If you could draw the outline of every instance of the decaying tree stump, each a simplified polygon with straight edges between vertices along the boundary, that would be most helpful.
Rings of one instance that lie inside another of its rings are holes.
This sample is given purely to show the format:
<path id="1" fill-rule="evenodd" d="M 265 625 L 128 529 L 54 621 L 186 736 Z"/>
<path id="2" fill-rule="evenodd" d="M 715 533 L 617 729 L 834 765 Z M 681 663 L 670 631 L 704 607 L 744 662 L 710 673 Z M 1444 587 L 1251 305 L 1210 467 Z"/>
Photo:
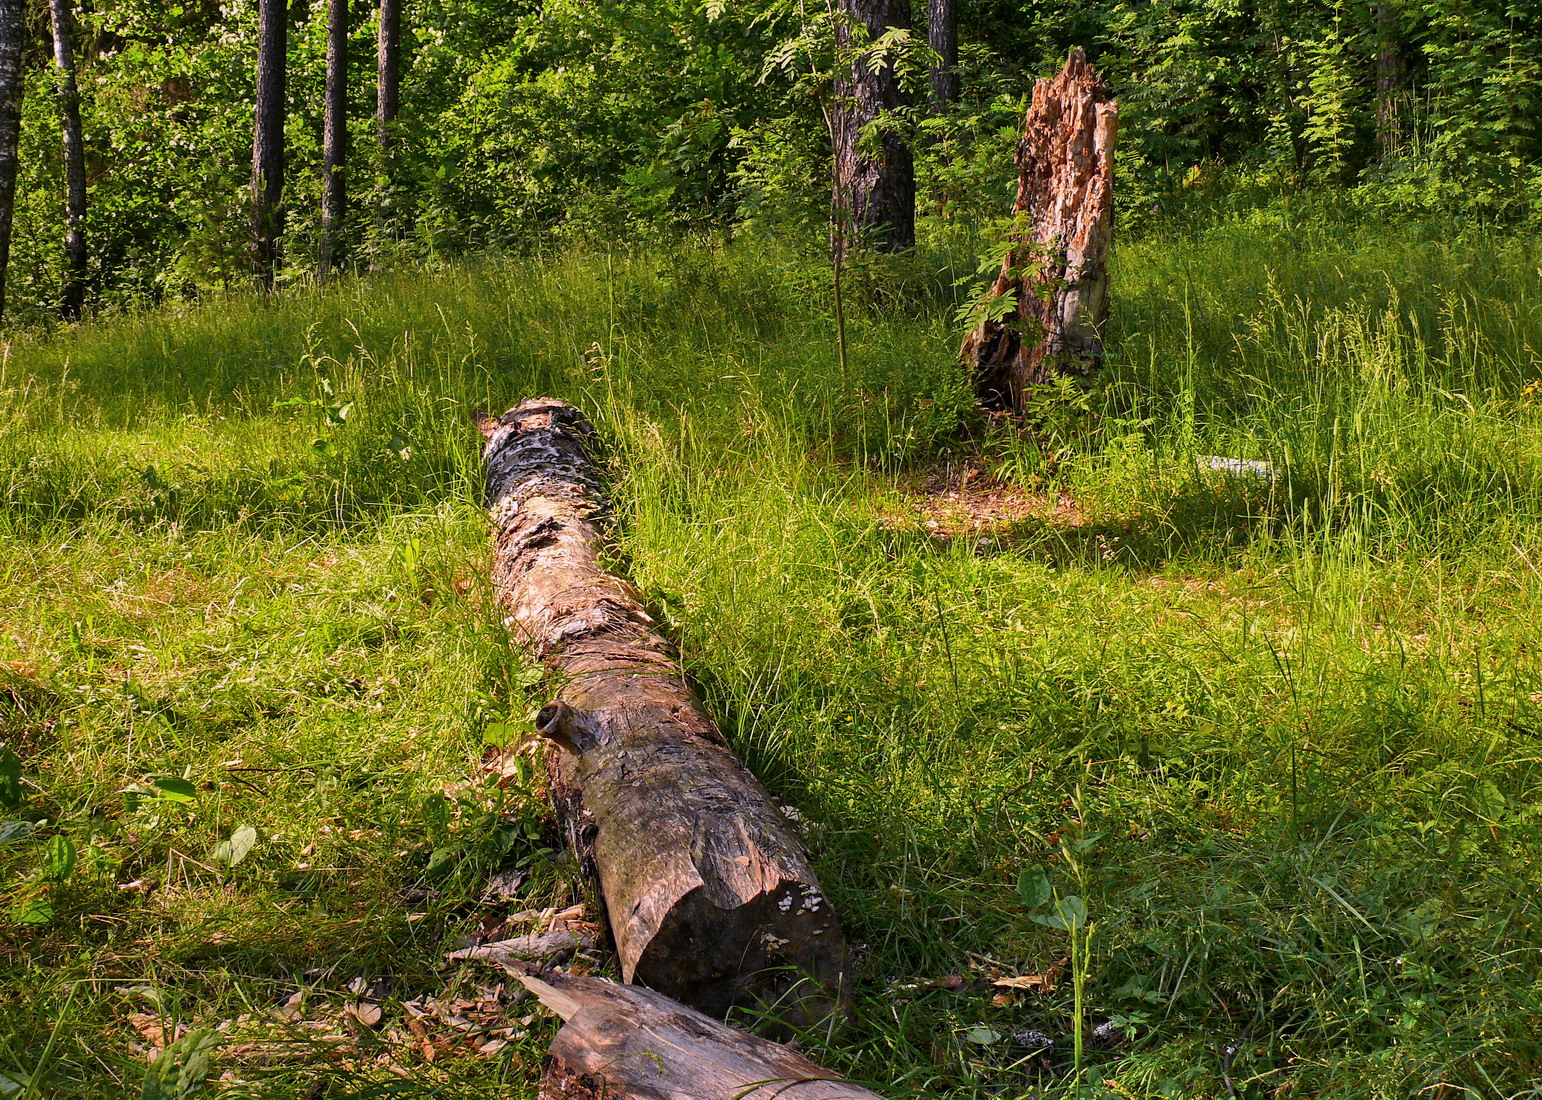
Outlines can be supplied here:
<path id="1" fill-rule="evenodd" d="M 548 1052 L 541 1084 L 540 1100 L 864 1100 L 882 1100 L 876 1093 L 843 1081 L 796 1052 L 720 1023 L 653 991 L 516 963 L 509 968 L 548 1008 L 566 1021 Z"/>
<path id="2" fill-rule="evenodd" d="M 497 418 L 477 417 L 483 435 L 488 505 L 498 530 L 492 577 L 510 630 L 557 674 L 557 697 L 538 715 L 538 730 L 552 742 L 548 763 L 554 804 L 575 849 L 599 880 L 625 981 L 641 983 L 717 1017 L 734 1005 L 760 1005 L 796 1024 L 824 1018 L 841 1007 L 848 995 L 848 954 L 838 922 L 801 845 L 763 787 L 733 754 L 687 684 L 672 649 L 654 626 L 634 588 L 604 570 L 599 561 L 606 503 L 600 477 L 588 454 L 594 432 L 576 409 L 560 401 L 534 398 Z"/>
<path id="3" fill-rule="evenodd" d="M 1117 101 L 1077 48 L 1057 78 L 1037 81 L 1016 156 L 1020 184 L 1014 210 L 1023 221 L 990 294 L 1015 296 L 1015 307 L 1003 320 L 987 320 L 966 338 L 960 354 L 974 366 L 977 392 L 985 406 L 1022 412 L 1024 393 L 1058 373 L 1089 374 L 1102 363 L 1101 327 L 1108 314 L 1106 258 L 1112 222 L 1112 172 L 1117 123 Z"/>

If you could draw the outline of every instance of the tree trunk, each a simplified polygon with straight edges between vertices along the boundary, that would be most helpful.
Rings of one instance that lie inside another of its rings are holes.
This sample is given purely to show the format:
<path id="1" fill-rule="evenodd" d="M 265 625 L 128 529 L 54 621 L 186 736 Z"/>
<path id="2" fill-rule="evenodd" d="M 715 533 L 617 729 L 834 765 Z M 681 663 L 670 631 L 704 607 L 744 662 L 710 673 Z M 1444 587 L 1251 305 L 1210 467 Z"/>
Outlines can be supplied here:
<path id="1" fill-rule="evenodd" d="M 931 69 L 932 102 L 936 107 L 956 103 L 960 95 L 960 84 L 957 72 L 958 52 L 956 0 L 928 0 L 928 45 L 940 57 L 940 63 Z"/>
<path id="2" fill-rule="evenodd" d="M 380 0 L 377 42 L 377 91 L 376 118 L 377 138 L 381 161 L 380 175 L 384 185 L 377 210 L 377 218 L 383 225 L 391 220 L 391 190 L 394 180 L 395 123 L 399 107 L 400 53 L 400 0 Z"/>
<path id="3" fill-rule="evenodd" d="M 347 202 L 346 167 L 348 144 L 347 120 L 349 0 L 328 0 L 327 48 L 323 152 L 322 226 L 320 256 L 320 268 L 323 278 L 341 264 L 343 258 L 342 237 Z"/>
<path id="4" fill-rule="evenodd" d="M 1400 41 L 1398 11 L 1392 0 L 1383 0 L 1374 6 L 1376 49 L 1376 144 L 1379 161 L 1385 163 L 1396 157 L 1404 140 L 1403 128 L 1407 94 L 1406 84 L 1407 74 Z"/>
<path id="5" fill-rule="evenodd" d="M 842 19 L 836 33 L 843 52 L 856 51 L 848 70 L 843 65 L 836 83 L 838 125 L 834 126 L 837 174 L 844 197 L 844 221 L 863 240 L 884 251 L 900 251 L 915 246 L 915 184 L 912 152 L 900 133 L 886 127 L 876 155 L 862 150 L 862 131 L 883 113 L 904 107 L 907 101 L 891 59 L 886 59 L 873 71 L 871 52 L 863 47 L 890 29 L 909 27 L 909 0 L 840 0 Z M 837 195 L 837 209 L 843 204 Z"/>
<path id="6" fill-rule="evenodd" d="M 15 190 L 18 167 L 18 153 L 23 75 L 22 71 L 24 36 L 25 0 L 0 0 L 0 318 L 3 318 L 6 278 L 12 232 Z"/>
<path id="7" fill-rule="evenodd" d="M 1088 375 L 1102 363 L 1101 329 L 1108 312 L 1106 258 L 1112 222 L 1113 157 L 1117 127 L 1117 101 L 1077 48 L 1057 78 L 1037 80 L 1016 159 L 1020 182 L 1014 210 L 1022 220 L 990 295 L 1012 295 L 1016 303 L 1003 321 L 988 320 L 966 338 L 961 354 L 974 366 L 977 391 L 986 407 L 1023 411 L 1025 393 L 1059 373 Z"/>
<path id="8" fill-rule="evenodd" d="M 286 0 L 259 0 L 258 58 L 253 150 L 251 251 L 254 272 L 264 290 L 272 290 L 279 259 L 279 244 L 285 226 L 282 199 L 285 171 L 284 128 L 286 117 L 287 23 L 288 6 Z"/>
<path id="9" fill-rule="evenodd" d="M 798 1053 L 709 1018 L 650 990 L 523 965 L 515 974 L 546 1006 L 566 1022 L 549 1048 L 540 1088 L 541 1100 L 771 1100 L 882 1100 L 877 1094 L 842 1080 Z"/>
<path id="10" fill-rule="evenodd" d="M 795 1023 L 822 1019 L 841 1009 L 849 990 L 847 950 L 837 921 L 802 847 L 763 787 L 734 756 L 687 684 L 676 658 L 629 584 L 605 572 L 598 561 L 606 504 L 599 474 L 587 455 L 594 433 L 575 408 L 558 401 L 535 398 L 497 418 L 477 417 L 486 442 L 487 500 L 498 529 L 493 582 L 514 634 L 554 671 L 561 687 L 537 719 L 538 730 L 553 743 L 548 758 L 552 799 L 581 860 L 598 878 L 625 981 L 642 983 L 717 1017 L 734 1005 L 757 1004 Z"/>
<path id="11" fill-rule="evenodd" d="M 81 118 L 72 42 L 72 14 L 69 0 L 51 0 L 51 21 L 57 76 L 57 87 L 65 165 L 66 195 L 66 229 L 65 236 L 66 270 L 61 298 L 61 316 L 66 320 L 78 320 L 83 309 L 88 266 L 85 226 L 87 207 L 86 173 Z"/>

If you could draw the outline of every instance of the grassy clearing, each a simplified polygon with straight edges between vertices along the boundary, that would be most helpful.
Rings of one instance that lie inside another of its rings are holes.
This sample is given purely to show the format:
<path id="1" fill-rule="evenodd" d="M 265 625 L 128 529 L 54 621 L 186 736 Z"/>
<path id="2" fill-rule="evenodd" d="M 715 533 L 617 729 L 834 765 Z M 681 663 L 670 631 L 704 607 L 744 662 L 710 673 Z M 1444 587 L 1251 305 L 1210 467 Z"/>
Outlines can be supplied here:
<path id="1" fill-rule="evenodd" d="M 1127 242 L 1117 256 L 1117 334 L 1105 386 L 1046 403 L 1047 445 L 983 427 L 960 439 L 967 387 L 950 361 L 953 261 L 939 254 L 869 277 L 847 379 L 837 374 L 816 271 L 745 248 L 517 262 L 374 279 L 261 305 L 244 299 L 14 343 L 1 373 L 0 721 L 22 776 L 4 815 L 35 827 L 0 848 L 0 1073 L 0 1096 L 140 1096 L 149 1026 L 217 1027 L 213 1085 L 233 1096 L 526 1095 L 539 1065 L 543 1023 L 487 1058 L 440 1030 L 430 1063 L 401 1003 L 485 987 L 488 974 L 441 969 L 442 954 L 491 913 L 579 901 L 582 889 L 552 850 L 527 765 L 495 782 L 483 770 L 484 741 L 525 729 L 540 687 L 488 616 L 471 410 L 550 392 L 586 407 L 612 449 L 628 567 L 674 633 L 712 710 L 770 787 L 804 813 L 825 884 L 868 956 L 859 1023 L 839 1039 L 809 1038 L 820 1058 L 899 1095 L 1533 1097 L 1542 1068 L 1538 849 L 1542 834 L 1542 409 L 1526 387 L 1542 375 L 1542 280 L 1533 243 L 1291 228 L 1243 219 L 1185 237 Z M 937 539 L 909 517 L 905 471 L 948 455 L 1023 485 L 1044 507 L 983 537 Z M 996 996 L 990 977 L 1047 972 L 1072 949 L 1054 900 L 1079 945 L 1053 991 Z M 378 1030 L 349 1021 L 350 982 L 391 978 Z M 1274 482 L 1231 478 L 1195 464 L 1210 453 L 1273 462 Z M 477 900 L 497 867 L 530 872 L 516 899 Z M 1086 1074 L 1074 1074 L 1074 973 L 1084 996 Z M 900 278 L 907 307 L 879 289 Z"/>

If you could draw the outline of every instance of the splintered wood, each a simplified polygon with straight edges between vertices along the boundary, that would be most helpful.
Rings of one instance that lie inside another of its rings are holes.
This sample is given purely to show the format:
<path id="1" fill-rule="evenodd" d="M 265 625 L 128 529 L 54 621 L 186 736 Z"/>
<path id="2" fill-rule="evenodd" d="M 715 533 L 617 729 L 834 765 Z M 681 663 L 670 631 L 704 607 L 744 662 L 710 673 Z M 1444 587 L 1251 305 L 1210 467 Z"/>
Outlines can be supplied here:
<path id="1" fill-rule="evenodd" d="M 705 1016 L 650 990 L 521 965 L 520 981 L 565 1022 L 549 1050 L 541 1083 L 541 1100 L 843 1100 L 882 1100 L 876 1093 L 841 1080 L 800 1054 Z"/>
<path id="2" fill-rule="evenodd" d="M 839 925 L 800 843 L 764 788 L 732 753 L 688 686 L 672 648 L 656 629 L 635 589 L 600 565 L 607 504 L 600 474 L 590 458 L 594 431 L 576 409 L 560 401 L 534 398 L 497 418 L 477 416 L 483 435 L 488 507 L 498 530 L 492 578 L 510 630 L 553 670 L 557 696 L 538 716 L 538 729 L 550 742 L 548 763 L 553 800 L 572 846 L 599 883 L 625 981 L 650 987 L 717 1017 L 737 1005 L 757 1006 L 793 1023 L 813 1022 L 840 1010 L 849 994 L 848 953 Z"/>
<path id="3" fill-rule="evenodd" d="M 1107 254 L 1112 224 L 1113 163 L 1117 124 L 1117 99 L 1076 48 L 1058 77 L 1037 81 L 1015 158 L 1020 182 L 1014 209 L 1020 222 L 990 297 L 1013 296 L 1015 304 L 1001 320 L 986 320 L 966 338 L 960 354 L 973 365 L 978 396 L 987 407 L 1024 412 L 1025 393 L 1060 373 L 1088 375 L 1102 363 L 1101 329 L 1108 312 Z"/>

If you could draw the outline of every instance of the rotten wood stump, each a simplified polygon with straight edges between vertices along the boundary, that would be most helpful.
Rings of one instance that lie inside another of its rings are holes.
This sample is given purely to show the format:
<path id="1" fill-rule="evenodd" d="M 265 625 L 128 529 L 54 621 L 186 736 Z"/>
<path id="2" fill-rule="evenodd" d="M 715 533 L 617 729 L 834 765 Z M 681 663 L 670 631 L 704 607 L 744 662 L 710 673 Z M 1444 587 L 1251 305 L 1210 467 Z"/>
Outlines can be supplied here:
<path id="1" fill-rule="evenodd" d="M 495 419 L 476 414 L 483 435 L 488 507 L 498 529 L 492 577 L 509 629 L 556 673 L 557 697 L 538 715 L 537 728 L 551 743 L 548 766 L 553 801 L 573 849 L 599 883 L 626 982 L 645 985 L 719 1018 L 735 1005 L 756 1006 L 794 1025 L 814 1022 L 842 1010 L 849 995 L 848 953 L 840 928 L 801 844 L 765 789 L 734 755 L 688 685 L 672 648 L 656 629 L 635 589 L 600 564 L 607 505 L 601 476 L 589 456 L 594 431 L 577 410 L 561 401 L 533 398 Z"/>
<path id="2" fill-rule="evenodd" d="M 1107 256 L 1113 213 L 1113 163 L 1117 126 L 1117 101 L 1077 47 L 1058 76 L 1037 81 L 1016 156 L 1019 184 L 1014 210 L 1021 222 L 990 296 L 1014 295 L 1015 305 L 1002 320 L 986 320 L 965 339 L 960 355 L 973 366 L 977 393 L 986 407 L 1022 412 L 1028 391 L 1059 374 L 1090 375 L 1102 362 L 1101 328 L 1108 314 Z"/>
<path id="3" fill-rule="evenodd" d="M 509 970 L 549 1009 L 566 1021 L 548 1052 L 541 1082 L 540 1100 L 863 1100 L 881 1100 L 878 1094 L 841 1080 L 800 1054 L 717 1021 L 650 990 L 515 963 Z"/>

